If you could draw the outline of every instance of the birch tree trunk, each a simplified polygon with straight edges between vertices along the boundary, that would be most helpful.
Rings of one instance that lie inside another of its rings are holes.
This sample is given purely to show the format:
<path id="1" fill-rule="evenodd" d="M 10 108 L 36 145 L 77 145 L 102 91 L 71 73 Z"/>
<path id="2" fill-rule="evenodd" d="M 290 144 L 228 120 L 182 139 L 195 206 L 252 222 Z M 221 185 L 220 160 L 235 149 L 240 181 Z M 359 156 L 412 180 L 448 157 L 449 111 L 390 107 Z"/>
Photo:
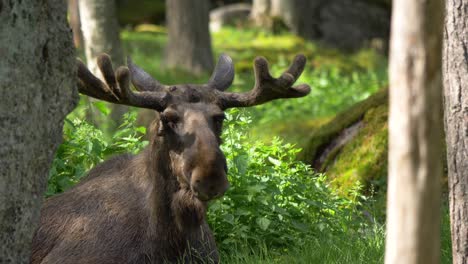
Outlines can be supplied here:
<path id="1" fill-rule="evenodd" d="M 83 45 L 83 38 L 81 30 L 80 16 L 79 13 L 78 0 L 68 0 L 68 10 L 69 22 L 71 29 L 72 27 L 73 34 L 73 38 L 74 44 L 76 48 L 81 48 Z"/>
<path id="2" fill-rule="evenodd" d="M 443 0 L 412 1 L 404 0 L 393 0 L 393 7 L 390 60 L 390 106 L 389 129 L 389 178 L 387 212 L 387 230 L 385 260 L 386 264 L 438 263 L 440 258 L 440 190 L 442 171 L 442 163 L 440 159 L 442 151 L 441 139 L 442 135 L 442 113 L 441 109 L 442 99 L 441 52 L 442 46 Z"/>
<path id="3" fill-rule="evenodd" d="M 253 0 L 252 5 L 252 9 L 251 11 L 250 18 L 256 26 L 261 27 L 271 28 L 272 23 L 272 19 L 270 14 L 271 6 L 271 1 L 269 0 Z"/>
<path id="4" fill-rule="evenodd" d="M 40 209 L 47 182 L 49 169 L 56 149 L 62 138 L 63 119 L 73 108 L 78 97 L 75 87 L 75 60 L 71 32 L 66 19 L 66 2 L 61 0 L 44 0 L 39 3 L 32 1 L 12 1 L 0 0 L 0 55 L 0 135 L 0 263 L 29 263 L 31 240 L 39 218 Z"/>
<path id="5" fill-rule="evenodd" d="M 451 224 L 453 264 L 463 264 L 468 263 L 468 1 L 464 0 L 446 0 L 445 39 L 443 55 L 444 55 L 444 79 L 445 125 L 447 149 L 448 172 L 449 184 L 449 199 Z"/>
<path id="6" fill-rule="evenodd" d="M 85 50 L 87 62 L 87 65 L 91 72 L 101 77 L 96 61 L 97 56 L 103 52 L 110 55 L 115 66 L 120 66 L 124 64 L 124 58 L 121 46 L 119 34 L 119 27 L 116 15 L 116 8 L 114 0 L 79 0 L 79 8 L 81 25 L 85 44 Z"/>
<path id="7" fill-rule="evenodd" d="M 109 54 L 112 59 L 113 65 L 115 69 L 120 66 L 124 65 L 124 57 L 121 45 L 119 33 L 119 27 L 117 19 L 115 0 L 77 0 L 79 3 L 79 12 L 84 41 L 85 50 L 87 65 L 91 72 L 103 80 L 103 78 L 97 64 L 97 56 L 103 53 Z M 122 116 L 128 110 L 128 106 L 118 105 L 116 104 L 111 106 L 112 110 L 111 117 L 115 123 L 111 128 L 115 128 L 121 122 Z"/>
<path id="8" fill-rule="evenodd" d="M 166 65 L 170 68 L 180 68 L 195 74 L 199 74 L 203 72 L 209 72 L 213 69 L 214 64 L 209 27 L 209 0 L 190 1 L 182 0 L 166 0 L 166 21 L 169 35 L 168 44 L 166 48 Z"/>

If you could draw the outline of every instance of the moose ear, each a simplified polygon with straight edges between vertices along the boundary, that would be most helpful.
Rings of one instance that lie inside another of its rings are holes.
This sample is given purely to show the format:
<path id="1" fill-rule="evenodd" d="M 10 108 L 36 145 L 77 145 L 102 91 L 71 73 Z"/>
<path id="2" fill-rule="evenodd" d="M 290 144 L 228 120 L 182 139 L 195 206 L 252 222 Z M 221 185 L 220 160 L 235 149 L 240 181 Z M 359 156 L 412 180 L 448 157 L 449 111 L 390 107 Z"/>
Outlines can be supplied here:
<path id="1" fill-rule="evenodd" d="M 220 56 L 217 63 L 213 73 L 208 83 L 208 85 L 218 90 L 223 91 L 227 89 L 232 83 L 234 78 L 234 67 L 232 59 L 227 55 L 223 53 Z"/>

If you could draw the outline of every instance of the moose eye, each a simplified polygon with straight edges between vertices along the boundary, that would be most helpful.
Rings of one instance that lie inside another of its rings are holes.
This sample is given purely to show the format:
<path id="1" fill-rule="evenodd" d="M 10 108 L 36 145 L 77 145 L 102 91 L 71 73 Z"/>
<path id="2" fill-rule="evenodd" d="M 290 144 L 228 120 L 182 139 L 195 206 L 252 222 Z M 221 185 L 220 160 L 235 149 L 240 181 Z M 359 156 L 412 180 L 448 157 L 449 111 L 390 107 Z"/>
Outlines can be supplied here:
<path id="1" fill-rule="evenodd" d="M 226 117 L 224 114 L 218 114 L 220 115 L 215 115 L 213 116 L 213 120 L 215 124 L 222 124 Z"/>

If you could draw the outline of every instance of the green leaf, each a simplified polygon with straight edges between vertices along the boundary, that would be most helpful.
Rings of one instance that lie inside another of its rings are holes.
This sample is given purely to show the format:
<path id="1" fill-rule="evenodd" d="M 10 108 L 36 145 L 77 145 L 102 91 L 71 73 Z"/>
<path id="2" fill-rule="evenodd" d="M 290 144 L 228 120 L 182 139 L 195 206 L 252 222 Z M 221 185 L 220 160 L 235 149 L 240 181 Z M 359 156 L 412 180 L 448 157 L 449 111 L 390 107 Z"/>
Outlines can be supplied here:
<path id="1" fill-rule="evenodd" d="M 276 166 L 280 166 L 281 165 L 281 161 L 272 157 L 268 157 L 268 159 L 272 164 Z"/>
<path id="2" fill-rule="evenodd" d="M 93 101 L 93 105 L 103 114 L 106 115 L 106 116 L 110 114 L 111 110 L 110 109 L 105 102 L 99 101 L 95 101 L 94 103 Z"/>
<path id="3" fill-rule="evenodd" d="M 250 194 L 255 194 L 260 192 L 266 188 L 264 185 L 256 184 L 257 185 L 248 186 L 247 188 L 247 192 Z"/>
<path id="4" fill-rule="evenodd" d="M 142 126 L 138 127 L 136 127 L 135 130 L 140 133 L 142 134 L 146 134 L 146 127 Z"/>
<path id="5" fill-rule="evenodd" d="M 229 223 L 232 224 L 234 224 L 234 216 L 231 214 L 228 214 L 224 215 L 224 220 Z"/>
<path id="6" fill-rule="evenodd" d="M 268 219 L 264 217 L 260 217 L 259 219 L 258 217 L 256 221 L 257 223 L 263 231 L 267 230 L 271 223 L 272 222 Z"/>

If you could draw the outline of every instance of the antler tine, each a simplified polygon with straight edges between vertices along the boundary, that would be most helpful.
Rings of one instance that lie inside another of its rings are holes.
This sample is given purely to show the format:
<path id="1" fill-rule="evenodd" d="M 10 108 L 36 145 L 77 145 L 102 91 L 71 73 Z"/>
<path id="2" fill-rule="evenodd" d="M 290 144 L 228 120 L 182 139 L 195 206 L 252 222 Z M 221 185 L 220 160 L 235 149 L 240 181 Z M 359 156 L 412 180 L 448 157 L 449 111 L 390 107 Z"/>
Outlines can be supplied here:
<path id="1" fill-rule="evenodd" d="M 146 72 L 134 63 L 130 56 L 128 56 L 127 59 L 127 64 L 130 71 L 130 76 L 132 84 L 133 84 L 138 91 L 163 91 L 164 89 L 164 85 L 163 85 L 153 78 Z"/>
<path id="2" fill-rule="evenodd" d="M 91 73 L 81 60 L 77 59 L 78 69 L 77 68 L 78 85 L 78 89 L 80 93 L 99 99 L 114 103 L 118 103 L 119 99 L 109 87 L 99 79 Z"/>
<path id="3" fill-rule="evenodd" d="M 220 100 L 221 107 L 224 109 L 235 107 L 247 107 L 262 104 L 276 99 L 285 98 L 293 98 L 302 97 L 310 93 L 310 85 L 303 84 L 296 86 L 292 86 L 299 77 L 304 69 L 306 62 L 305 56 L 300 54 L 295 57 L 292 64 L 290 66 L 279 78 L 272 77 L 268 68 L 268 63 L 266 59 L 262 57 L 255 58 L 254 64 L 255 86 L 251 91 L 242 93 L 233 93 L 221 92 L 218 96 Z"/>
<path id="4" fill-rule="evenodd" d="M 133 92 L 130 88 L 130 72 L 128 68 L 124 66 L 119 67 L 115 73 L 114 72 L 110 58 L 106 53 L 98 57 L 98 66 L 102 73 L 106 83 L 104 83 L 91 73 L 83 63 L 78 59 L 78 87 L 80 92 L 89 96 L 113 103 L 128 105 L 138 107 L 153 109 L 162 112 L 167 104 L 170 95 L 165 92 L 151 92 L 147 91 L 139 92 Z"/>

